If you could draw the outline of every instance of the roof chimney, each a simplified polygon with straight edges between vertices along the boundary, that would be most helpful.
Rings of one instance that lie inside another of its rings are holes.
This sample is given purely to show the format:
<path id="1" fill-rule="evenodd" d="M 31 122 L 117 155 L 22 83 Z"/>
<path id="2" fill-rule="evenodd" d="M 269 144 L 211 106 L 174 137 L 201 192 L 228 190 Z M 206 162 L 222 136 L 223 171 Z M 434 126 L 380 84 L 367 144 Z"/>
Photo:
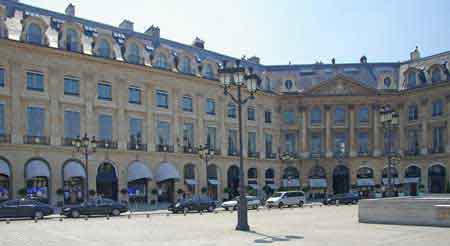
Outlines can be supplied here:
<path id="1" fill-rule="evenodd" d="M 75 7 L 74 5 L 70 3 L 66 8 L 65 10 L 65 14 L 68 16 L 75 16 Z"/>
<path id="2" fill-rule="evenodd" d="M 248 58 L 248 62 L 249 61 L 256 64 L 260 64 L 260 58 L 256 56 L 251 56 L 253 57 Z"/>
<path id="3" fill-rule="evenodd" d="M 134 31 L 134 23 L 128 20 L 123 20 L 119 26 L 119 28 L 124 29 L 131 31 Z"/>
<path id="4" fill-rule="evenodd" d="M 336 59 L 334 58 L 332 58 L 331 63 L 334 65 L 336 63 Z"/>
<path id="5" fill-rule="evenodd" d="M 410 60 L 416 60 L 421 58 L 420 53 L 418 46 L 417 45 L 414 51 L 410 53 Z"/>
<path id="6" fill-rule="evenodd" d="M 192 45 L 195 47 L 202 49 L 204 49 L 205 41 L 197 37 L 196 37 L 193 42 Z"/>
<path id="7" fill-rule="evenodd" d="M 364 54 L 360 59 L 360 63 L 365 64 L 367 63 L 367 58 Z"/>

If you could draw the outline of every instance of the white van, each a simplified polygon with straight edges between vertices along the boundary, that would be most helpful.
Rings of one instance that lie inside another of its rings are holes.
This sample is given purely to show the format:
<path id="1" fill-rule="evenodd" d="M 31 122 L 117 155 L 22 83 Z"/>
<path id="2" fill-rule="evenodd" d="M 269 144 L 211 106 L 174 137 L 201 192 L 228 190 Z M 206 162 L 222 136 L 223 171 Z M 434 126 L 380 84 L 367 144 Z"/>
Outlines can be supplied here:
<path id="1" fill-rule="evenodd" d="M 270 208 L 276 206 L 280 208 L 284 206 L 288 206 L 297 205 L 301 207 L 305 204 L 306 200 L 304 192 L 300 191 L 286 191 L 284 192 L 275 192 L 266 202 L 266 206 Z"/>

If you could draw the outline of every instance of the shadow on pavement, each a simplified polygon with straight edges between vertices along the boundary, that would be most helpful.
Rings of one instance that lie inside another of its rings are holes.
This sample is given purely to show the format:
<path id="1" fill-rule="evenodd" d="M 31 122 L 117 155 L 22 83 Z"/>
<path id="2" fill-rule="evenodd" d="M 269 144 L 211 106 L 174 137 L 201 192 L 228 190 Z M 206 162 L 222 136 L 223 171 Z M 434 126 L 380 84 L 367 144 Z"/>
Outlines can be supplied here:
<path id="1" fill-rule="evenodd" d="M 269 244 L 267 243 L 282 242 L 297 240 L 300 240 L 305 238 L 302 236 L 291 235 L 279 236 L 273 236 L 261 233 L 254 231 L 249 231 L 248 233 L 256 234 L 257 235 L 262 237 L 257 239 L 256 240 L 255 238 L 254 243 L 264 243 Z"/>

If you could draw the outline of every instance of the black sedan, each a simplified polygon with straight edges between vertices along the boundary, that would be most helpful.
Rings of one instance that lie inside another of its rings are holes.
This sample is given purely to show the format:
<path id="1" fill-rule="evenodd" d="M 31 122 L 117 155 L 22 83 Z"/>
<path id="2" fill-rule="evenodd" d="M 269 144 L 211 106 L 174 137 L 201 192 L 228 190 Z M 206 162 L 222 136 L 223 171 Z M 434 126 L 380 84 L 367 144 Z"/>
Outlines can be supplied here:
<path id="1" fill-rule="evenodd" d="M 324 205 L 339 204 L 357 204 L 359 200 L 359 195 L 355 193 L 348 193 L 344 194 L 339 194 L 326 198 L 323 202 Z"/>
<path id="2" fill-rule="evenodd" d="M 169 206 L 168 210 L 174 213 L 175 213 L 195 211 L 199 212 L 204 211 L 212 212 L 215 210 L 216 206 L 216 201 L 206 197 L 193 197 L 195 198 L 190 198 L 179 201 L 173 205 Z"/>
<path id="3" fill-rule="evenodd" d="M 53 214 L 53 208 L 47 204 L 45 204 L 35 200 L 25 199 L 13 199 L 15 200 L 4 201 L 0 206 L 0 217 L 7 218 L 29 217 L 36 219 L 41 219 L 45 216 Z"/>
<path id="4" fill-rule="evenodd" d="M 122 213 L 129 211 L 128 207 L 125 205 L 110 199 L 100 198 L 96 198 L 98 199 L 93 199 L 83 203 L 82 204 L 64 208 L 62 211 L 62 214 L 68 217 L 77 218 L 83 215 L 107 215 L 118 216 Z"/>

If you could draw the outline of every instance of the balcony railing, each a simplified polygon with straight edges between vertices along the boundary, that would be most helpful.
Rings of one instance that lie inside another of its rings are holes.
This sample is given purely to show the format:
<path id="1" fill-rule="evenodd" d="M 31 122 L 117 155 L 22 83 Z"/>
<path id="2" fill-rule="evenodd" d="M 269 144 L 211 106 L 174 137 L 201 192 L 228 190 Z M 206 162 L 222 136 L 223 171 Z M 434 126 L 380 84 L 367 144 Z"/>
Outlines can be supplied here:
<path id="1" fill-rule="evenodd" d="M 198 149 L 194 147 L 190 146 L 183 146 L 183 153 L 191 154 L 195 154 L 198 153 Z"/>
<path id="2" fill-rule="evenodd" d="M 280 156 L 281 159 L 284 160 L 293 160 L 298 159 L 299 156 L 298 153 L 294 152 L 283 152 Z"/>
<path id="3" fill-rule="evenodd" d="M 260 153 L 258 152 L 248 152 L 248 157 L 250 158 L 254 158 L 259 159 L 260 157 Z"/>
<path id="4" fill-rule="evenodd" d="M 266 153 L 266 159 L 276 159 L 277 157 L 276 153 Z"/>
<path id="5" fill-rule="evenodd" d="M 444 146 L 436 146 L 431 148 L 430 147 L 429 153 L 435 154 L 440 153 L 444 153 L 445 149 L 444 151 Z"/>
<path id="6" fill-rule="evenodd" d="M 238 156 L 238 151 L 236 150 L 230 150 L 229 148 L 228 152 L 228 156 Z"/>
<path id="7" fill-rule="evenodd" d="M 321 158 L 325 156 L 324 152 L 311 152 L 309 156 L 311 160 L 312 159 L 316 159 Z"/>
<path id="8" fill-rule="evenodd" d="M 24 142 L 24 144 L 30 144 L 45 145 L 49 145 L 50 143 L 50 138 L 46 136 L 32 136 L 26 135 L 23 140 Z"/>
<path id="9" fill-rule="evenodd" d="M 0 134 L 0 143 L 11 143 L 11 136 L 8 134 Z"/>
<path id="10" fill-rule="evenodd" d="M 360 157 L 365 157 L 369 156 L 369 151 L 367 150 L 362 150 L 358 151 L 357 155 Z"/>
<path id="11" fill-rule="evenodd" d="M 133 142 L 129 142 L 127 145 L 127 149 L 129 150 L 142 151 L 147 151 L 147 144 Z"/>
<path id="12" fill-rule="evenodd" d="M 109 140 L 101 140 L 97 142 L 97 146 L 98 148 L 111 149 L 117 149 L 118 147 L 117 141 Z"/>
<path id="13" fill-rule="evenodd" d="M 410 149 L 405 152 L 405 155 L 408 156 L 418 156 L 420 155 L 420 151 L 417 147 L 417 149 Z"/>
<path id="14" fill-rule="evenodd" d="M 173 153 L 174 151 L 174 146 L 170 145 L 156 145 L 156 151 L 159 152 L 168 152 Z"/>

